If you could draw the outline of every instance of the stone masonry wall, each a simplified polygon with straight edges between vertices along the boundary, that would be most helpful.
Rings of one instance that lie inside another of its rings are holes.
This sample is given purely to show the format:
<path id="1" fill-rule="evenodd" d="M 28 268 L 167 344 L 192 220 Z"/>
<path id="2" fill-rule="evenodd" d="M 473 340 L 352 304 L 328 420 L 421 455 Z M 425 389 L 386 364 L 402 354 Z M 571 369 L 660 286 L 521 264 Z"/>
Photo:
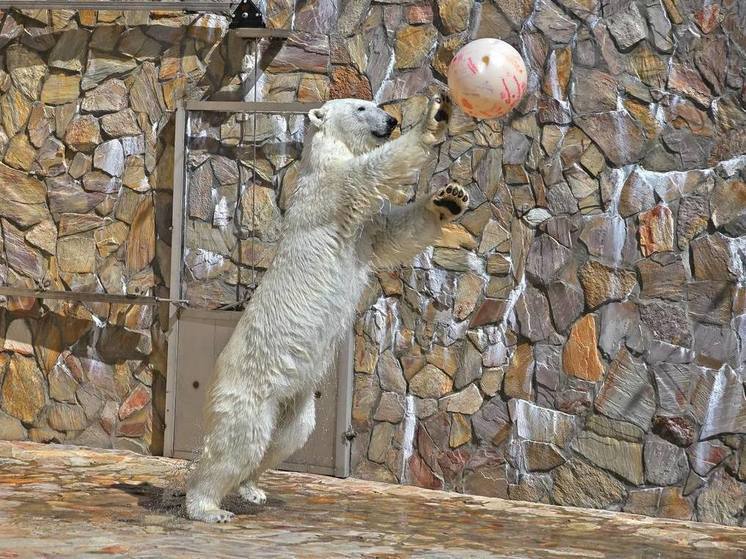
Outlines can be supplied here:
<path id="1" fill-rule="evenodd" d="M 744 78 L 746 5 L 735 1 L 642 0 L 565 0 L 313 1 L 270 0 L 262 7 L 271 25 L 300 31 L 284 44 L 261 47 L 272 60 L 254 87 L 243 43 L 225 35 L 224 18 L 167 13 L 12 12 L 0 24 L 0 216 L 4 235 L 0 271 L 6 284 L 120 292 L 167 293 L 173 130 L 172 114 L 177 98 L 247 98 L 314 101 L 337 97 L 373 98 L 409 127 L 421 116 L 427 94 L 442 86 L 448 62 L 458 48 L 476 36 L 501 37 L 521 50 L 531 73 L 529 92 L 517 111 L 500 121 L 476 121 L 456 111 L 448 137 L 414 189 L 418 197 L 452 179 L 467 185 L 473 206 L 436 246 L 397 273 L 380 274 L 362 301 L 356 331 L 353 468 L 358 477 L 520 499 L 740 524 L 746 504 L 746 411 L 744 407 L 746 210 Z M 162 422 L 164 338 L 157 310 L 8 300 L 3 309 L 0 333 L 11 334 L 0 359 L 0 437 L 71 441 L 157 451 Z M 237 169 L 195 156 L 189 201 L 200 252 L 186 263 L 189 295 L 207 306 L 239 290 L 247 262 L 262 270 L 271 256 L 271 238 L 260 230 L 249 232 L 262 242 L 247 251 L 231 233 L 220 204 L 237 205 L 241 193 L 228 197 Z M 250 210 L 273 219 L 293 188 L 292 160 L 261 151 Z M 205 124 L 207 140 L 235 148 L 234 122 Z M 268 149 L 274 139 L 265 129 L 259 139 Z"/>

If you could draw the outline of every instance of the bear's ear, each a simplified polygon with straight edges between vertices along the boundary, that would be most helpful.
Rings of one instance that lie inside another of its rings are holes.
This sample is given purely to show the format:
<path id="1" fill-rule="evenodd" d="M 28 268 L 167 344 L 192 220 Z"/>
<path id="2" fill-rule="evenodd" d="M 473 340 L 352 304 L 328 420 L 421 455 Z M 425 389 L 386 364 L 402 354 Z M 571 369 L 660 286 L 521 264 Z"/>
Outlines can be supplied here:
<path id="1" fill-rule="evenodd" d="M 324 122 L 325 116 L 325 112 L 323 108 L 318 108 L 316 109 L 312 109 L 309 113 L 309 117 L 310 121 L 315 127 L 320 128 Z"/>

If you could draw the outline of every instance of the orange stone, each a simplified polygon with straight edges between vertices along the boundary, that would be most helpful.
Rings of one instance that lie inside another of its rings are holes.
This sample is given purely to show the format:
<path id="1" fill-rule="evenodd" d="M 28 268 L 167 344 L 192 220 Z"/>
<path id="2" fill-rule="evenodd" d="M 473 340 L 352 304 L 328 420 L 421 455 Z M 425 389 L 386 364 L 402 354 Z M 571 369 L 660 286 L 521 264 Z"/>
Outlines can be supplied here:
<path id="1" fill-rule="evenodd" d="M 362 76 L 350 67 L 336 67 L 332 70 L 329 94 L 329 98 L 333 99 L 348 98 L 354 98 L 372 100 L 371 86 L 366 77 Z"/>
<path id="2" fill-rule="evenodd" d="M 599 354 L 597 346 L 596 324 L 593 315 L 586 315 L 573 326 L 563 352 L 563 368 L 567 374 L 589 381 L 597 381 L 602 378 L 604 369 Z"/>
<path id="3" fill-rule="evenodd" d="M 674 235 L 674 224 L 671 210 L 665 205 L 660 204 L 646 212 L 641 213 L 639 217 L 639 230 L 640 246 L 642 254 L 647 257 L 656 252 L 664 252 L 673 250 Z"/>

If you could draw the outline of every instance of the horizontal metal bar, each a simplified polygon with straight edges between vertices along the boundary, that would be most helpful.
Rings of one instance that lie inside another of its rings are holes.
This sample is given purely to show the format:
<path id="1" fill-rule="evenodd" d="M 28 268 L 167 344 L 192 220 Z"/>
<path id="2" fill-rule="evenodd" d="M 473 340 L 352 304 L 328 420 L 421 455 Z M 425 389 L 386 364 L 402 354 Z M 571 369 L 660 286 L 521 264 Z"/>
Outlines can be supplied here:
<path id="1" fill-rule="evenodd" d="M 291 36 L 292 31 L 287 29 L 274 29 L 252 28 L 237 28 L 230 31 L 240 38 L 252 39 L 263 38 L 287 38 Z"/>
<path id="2" fill-rule="evenodd" d="M 178 304 L 187 304 L 188 300 L 173 300 L 168 298 L 164 298 L 148 296 L 136 296 L 101 293 L 44 290 L 37 290 L 26 288 L 19 288 L 0 286 L 0 296 L 21 297 L 30 297 L 41 299 L 72 300 L 86 302 L 96 302 L 118 304 L 156 305 L 162 302 L 172 302 Z"/>
<path id="3" fill-rule="evenodd" d="M 215 320 L 223 322 L 237 323 L 243 314 L 243 311 L 212 310 L 208 309 L 186 308 L 182 308 L 179 312 L 181 318 L 186 319 Z"/>
<path id="4" fill-rule="evenodd" d="M 80 10 L 84 9 L 101 10 L 146 10 L 151 11 L 174 10 L 181 10 L 201 12 L 232 12 L 237 3 L 236 1 L 220 0 L 204 0 L 200 1 L 192 0 L 137 1 L 97 0 L 84 0 L 48 1 L 42 2 L 35 0 L 12 0 L 10 1 L 0 1 L 0 9 L 8 9 L 12 8 L 37 10 L 42 9 L 65 9 Z"/>
<path id="5" fill-rule="evenodd" d="M 304 114 L 313 109 L 321 107 L 324 103 L 309 103 L 293 102 L 289 103 L 271 102 L 243 102 L 221 101 L 186 101 L 184 105 L 185 109 L 189 111 L 237 112 L 249 112 L 280 114 Z"/>

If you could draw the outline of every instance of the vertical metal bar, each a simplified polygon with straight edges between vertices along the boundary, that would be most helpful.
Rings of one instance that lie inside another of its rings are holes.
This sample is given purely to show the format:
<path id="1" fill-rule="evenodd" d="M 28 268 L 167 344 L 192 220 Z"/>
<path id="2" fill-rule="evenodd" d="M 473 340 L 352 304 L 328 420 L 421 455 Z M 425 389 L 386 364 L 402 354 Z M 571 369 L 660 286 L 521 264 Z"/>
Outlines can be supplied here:
<path id="1" fill-rule="evenodd" d="M 182 275 L 185 216 L 185 182 L 187 157 L 186 152 L 187 112 L 181 102 L 176 109 L 175 127 L 174 178 L 172 200 L 172 228 L 170 284 L 170 299 L 180 300 L 182 292 Z M 179 308 L 172 302 L 169 306 L 169 319 L 165 417 L 164 456 L 173 456 L 174 450 L 175 424 L 176 386 L 179 331 Z"/>
<path id="2" fill-rule="evenodd" d="M 334 476 L 344 478 L 350 476 L 351 446 L 351 441 L 347 439 L 346 434 L 352 423 L 351 411 L 352 407 L 354 375 L 353 369 L 354 361 L 354 344 L 355 340 L 354 333 L 350 330 L 341 345 L 338 353 L 337 376 L 337 394 L 336 429 L 334 449 Z"/>
<path id="3" fill-rule="evenodd" d="M 256 286 L 256 249 L 255 245 L 256 225 L 255 219 L 256 215 L 255 197 L 256 191 L 256 137 L 257 115 L 256 110 L 253 113 L 253 136 L 252 140 L 253 154 L 252 179 L 252 225 L 251 248 L 252 260 L 251 264 L 252 276 L 251 284 L 252 296 Z M 257 38 L 252 41 L 254 50 L 254 67 L 253 71 L 254 75 L 254 87 L 253 102 L 257 103 L 257 94 L 258 80 L 257 76 L 258 64 L 258 51 L 259 43 Z"/>

